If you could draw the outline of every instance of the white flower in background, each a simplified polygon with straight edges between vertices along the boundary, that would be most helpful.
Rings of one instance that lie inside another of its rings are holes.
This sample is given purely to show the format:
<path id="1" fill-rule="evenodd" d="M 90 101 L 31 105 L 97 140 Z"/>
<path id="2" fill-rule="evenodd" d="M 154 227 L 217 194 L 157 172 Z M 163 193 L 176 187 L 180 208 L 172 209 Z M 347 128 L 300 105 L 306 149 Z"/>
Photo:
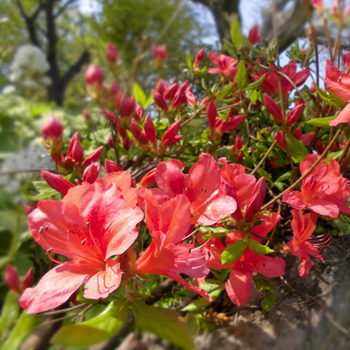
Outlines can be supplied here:
<path id="1" fill-rule="evenodd" d="M 25 44 L 18 47 L 15 54 L 13 61 L 10 66 L 10 72 L 8 76 L 9 80 L 14 83 L 19 84 L 26 87 L 37 88 L 42 88 L 50 84 L 51 80 L 44 74 L 49 70 L 49 65 L 46 59 L 45 55 L 41 49 L 33 45 L 29 44 Z"/>
<path id="2" fill-rule="evenodd" d="M 6 86 L 2 88 L 2 94 L 6 95 L 10 95 L 15 93 L 16 91 L 16 87 L 13 85 L 6 85 Z"/>

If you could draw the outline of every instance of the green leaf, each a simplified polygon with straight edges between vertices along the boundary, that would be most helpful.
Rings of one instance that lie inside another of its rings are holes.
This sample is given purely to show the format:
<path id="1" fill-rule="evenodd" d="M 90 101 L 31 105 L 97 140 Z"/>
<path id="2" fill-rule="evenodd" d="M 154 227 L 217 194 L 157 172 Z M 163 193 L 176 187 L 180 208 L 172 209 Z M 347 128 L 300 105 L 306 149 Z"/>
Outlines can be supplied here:
<path id="1" fill-rule="evenodd" d="M 89 346 L 103 341 L 108 339 L 117 333 L 121 329 L 124 324 L 128 314 L 128 302 L 126 298 L 123 299 L 115 300 L 109 304 L 101 314 L 87 321 L 80 323 L 80 324 L 64 326 L 58 330 L 51 340 L 51 342 L 61 344 L 67 346 Z"/>
<path id="2" fill-rule="evenodd" d="M 11 290 L 7 293 L 6 298 L 1 311 L 1 317 L 0 322 L 2 326 L 2 330 L 3 332 L 7 332 L 10 328 L 12 324 L 17 318 L 19 314 L 20 311 L 18 301 L 18 295 L 15 291 Z"/>
<path id="3" fill-rule="evenodd" d="M 186 62 L 190 70 L 192 70 L 193 66 L 193 63 L 191 59 L 191 53 L 189 50 L 186 56 Z"/>
<path id="4" fill-rule="evenodd" d="M 257 254 L 261 255 L 265 255 L 273 253 L 274 251 L 267 246 L 259 244 L 255 239 L 248 239 L 248 246 L 250 250 Z"/>
<path id="5" fill-rule="evenodd" d="M 234 83 L 228 85 L 227 86 L 220 90 L 218 94 L 217 95 L 216 99 L 219 100 L 225 99 L 233 90 L 234 86 Z"/>
<path id="6" fill-rule="evenodd" d="M 330 159 L 333 158 L 335 160 L 339 159 L 342 154 L 343 154 L 344 150 L 343 148 L 342 150 L 335 152 L 333 152 L 329 153 L 325 159 L 326 164 L 328 164 Z"/>
<path id="7" fill-rule="evenodd" d="M 235 50 L 234 46 L 228 40 L 224 39 L 223 40 L 223 52 L 226 51 L 227 51 L 230 56 L 236 59 L 238 58 L 238 57 Z"/>
<path id="8" fill-rule="evenodd" d="M 262 300 L 261 304 L 263 308 L 264 311 L 266 312 L 270 310 L 271 310 L 274 305 L 276 301 L 276 295 L 274 290 L 270 290 L 270 291 L 267 297 Z"/>
<path id="9" fill-rule="evenodd" d="M 39 194 L 34 196 L 23 196 L 27 199 L 31 201 L 39 201 L 41 200 L 50 198 L 55 195 L 59 194 L 59 192 L 54 189 L 50 187 L 46 181 L 33 181 L 33 184 L 35 188 L 39 191 Z"/>
<path id="10" fill-rule="evenodd" d="M 256 81 L 252 83 L 245 87 L 244 91 L 251 90 L 253 90 L 258 89 L 264 80 L 266 76 L 266 74 L 265 74 Z"/>
<path id="11" fill-rule="evenodd" d="M 339 109 L 344 109 L 346 107 L 347 103 L 347 102 L 344 101 L 335 94 L 333 92 L 329 91 L 328 92 L 328 93 L 331 99 L 335 102 Z"/>
<path id="12" fill-rule="evenodd" d="M 244 89 L 247 85 L 247 80 L 248 74 L 247 69 L 244 62 L 242 61 L 240 61 L 238 65 L 236 76 L 237 85 L 238 85 L 240 91 L 243 91 Z"/>
<path id="13" fill-rule="evenodd" d="M 232 41 L 237 48 L 240 49 L 242 46 L 244 39 L 244 38 L 242 35 L 240 27 L 240 23 L 239 23 L 238 19 L 234 19 L 231 24 L 230 33 Z"/>
<path id="14" fill-rule="evenodd" d="M 317 127 L 325 128 L 329 128 L 330 127 L 329 124 L 330 121 L 335 119 L 338 117 L 334 116 L 330 116 L 330 117 L 319 118 L 315 118 L 308 121 L 307 122 L 307 123 Z"/>
<path id="15" fill-rule="evenodd" d="M 260 275 L 258 275 L 255 279 L 255 283 L 256 287 L 260 292 L 264 292 L 264 291 L 268 293 L 267 297 L 263 299 L 261 304 L 264 310 L 264 311 L 268 311 L 272 308 L 276 301 L 275 287 L 274 286 L 269 280 L 264 277 Z"/>
<path id="16" fill-rule="evenodd" d="M 298 140 L 294 138 L 294 136 L 289 133 L 290 134 L 286 134 L 287 149 L 291 157 L 294 162 L 299 163 L 304 159 L 304 157 L 308 155 L 309 153 L 306 147 L 303 142 Z"/>
<path id="17" fill-rule="evenodd" d="M 136 82 L 134 82 L 133 85 L 133 93 L 137 102 L 141 105 L 144 110 L 147 106 L 147 103 L 148 99 L 146 94 L 143 90 L 141 86 Z"/>
<path id="18" fill-rule="evenodd" d="M 270 176 L 264 169 L 260 168 L 259 168 L 257 172 L 260 177 L 265 177 L 266 181 L 270 182 L 268 183 L 273 183 L 273 182 Z"/>
<path id="19" fill-rule="evenodd" d="M 283 191 L 285 184 L 281 182 L 276 181 L 275 183 L 274 181 L 274 185 L 281 191 Z"/>
<path id="20" fill-rule="evenodd" d="M 134 313 L 137 326 L 144 330 L 155 334 L 160 338 L 168 340 L 173 344 L 187 350 L 196 350 L 193 344 L 192 333 L 191 329 L 184 319 L 180 317 L 175 311 L 159 307 L 149 306 L 138 300 L 132 300 L 132 308 Z"/>
<path id="21" fill-rule="evenodd" d="M 34 328 L 36 324 L 36 315 L 28 315 L 23 311 L 17 322 L 15 326 L 11 332 L 10 335 L 2 346 L 0 350 L 19 350 L 23 343 L 31 333 Z"/>
<path id="22" fill-rule="evenodd" d="M 221 260 L 222 264 L 232 263 L 238 260 L 244 252 L 248 245 L 248 241 L 246 240 L 239 240 L 227 246 L 221 255 Z"/>
<path id="23" fill-rule="evenodd" d="M 208 285 L 209 284 L 205 282 L 200 285 L 200 288 L 206 290 L 208 294 L 213 300 L 214 301 L 210 302 L 204 298 L 201 298 L 196 300 L 192 303 L 188 305 L 180 311 L 193 311 L 206 307 L 216 300 L 217 298 L 225 288 L 225 285 L 211 284 L 210 283 L 211 289 L 209 290 L 205 289 L 206 285 Z"/>
<path id="24" fill-rule="evenodd" d="M 322 100 L 326 102 L 329 102 L 329 97 L 327 93 L 319 88 L 315 83 L 314 85 L 315 89 L 319 95 Z"/>
<path id="25" fill-rule="evenodd" d="M 281 182 L 292 178 L 292 172 L 290 171 L 288 172 L 287 172 L 280 176 L 276 181 Z"/>
<path id="26" fill-rule="evenodd" d="M 203 240 L 207 240 L 210 238 L 214 238 L 227 236 L 228 230 L 223 227 L 211 227 L 201 226 L 199 229 L 199 231 L 203 233 L 208 233 L 202 237 Z"/>

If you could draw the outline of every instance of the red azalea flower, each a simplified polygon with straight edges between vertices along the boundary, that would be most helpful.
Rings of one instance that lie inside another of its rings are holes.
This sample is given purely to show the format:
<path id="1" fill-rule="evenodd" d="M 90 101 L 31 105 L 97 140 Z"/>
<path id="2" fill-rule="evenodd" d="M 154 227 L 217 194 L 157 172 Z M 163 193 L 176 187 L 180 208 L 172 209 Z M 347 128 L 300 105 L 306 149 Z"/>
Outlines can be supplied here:
<path id="1" fill-rule="evenodd" d="M 340 211 L 350 214 L 350 209 L 345 204 L 347 201 L 350 193 L 350 189 L 348 185 L 349 180 L 343 177 L 340 171 L 339 163 L 331 158 L 327 165 L 324 158 L 316 167 L 302 182 L 301 192 L 297 191 L 289 191 L 284 194 L 283 201 L 289 203 L 294 209 L 302 210 L 306 207 L 319 214 L 336 218 L 339 214 Z M 300 171 L 303 176 L 317 160 L 321 156 L 317 155 L 311 154 L 306 156 L 300 165 Z"/>
<path id="2" fill-rule="evenodd" d="M 350 102 L 350 76 L 347 74 L 341 73 L 339 70 L 331 60 L 326 60 L 326 76 L 324 84 L 325 86 L 325 90 L 330 91 L 346 102 Z M 337 120 L 340 117 L 338 116 Z"/>
<path id="3" fill-rule="evenodd" d="M 138 233 L 135 225 L 143 219 L 142 211 L 135 207 L 135 198 L 133 199 L 127 185 L 122 188 L 118 187 L 122 178 L 121 173 L 112 173 L 103 179 L 99 179 L 92 185 L 85 183 L 69 190 L 68 194 L 60 201 L 46 200 L 40 201 L 36 209 L 28 215 L 28 225 L 35 241 L 44 249 L 53 253 L 65 256 L 72 260 L 62 263 L 56 260 L 60 265 L 51 270 L 43 277 L 35 288 L 29 288 L 25 290 L 20 299 L 20 305 L 30 313 L 38 313 L 52 309 L 64 303 L 84 283 L 84 297 L 88 299 L 97 299 L 106 297 L 120 286 L 122 275 L 119 261 L 110 258 L 120 256 L 128 249 L 137 237 Z"/>
<path id="4" fill-rule="evenodd" d="M 208 71 L 211 74 L 216 74 L 220 73 L 221 74 L 225 77 L 230 77 L 234 78 L 236 74 L 237 70 L 237 65 L 236 67 L 237 60 L 234 59 L 228 56 L 221 54 L 217 57 L 214 52 L 210 52 L 209 57 L 210 61 L 218 68 L 209 68 Z"/>
<path id="5" fill-rule="evenodd" d="M 163 194 L 162 198 L 172 198 L 179 194 L 183 194 L 189 199 L 192 216 L 192 223 L 201 223 L 207 225 L 211 225 L 219 221 L 236 210 L 237 206 L 236 202 L 232 197 L 225 195 L 220 195 L 219 190 L 221 181 L 220 176 L 220 166 L 210 154 L 202 153 L 199 157 L 199 161 L 191 168 L 188 175 L 184 175 L 182 172 L 184 165 L 180 160 L 169 160 L 165 162 L 161 162 L 156 168 L 155 177 L 158 187 L 165 192 L 159 191 Z"/>
<path id="6" fill-rule="evenodd" d="M 204 277 L 210 272 L 206 265 L 208 256 L 204 250 L 192 244 L 180 243 L 190 228 L 191 220 L 190 201 L 183 195 L 178 195 L 159 206 L 157 199 L 152 194 L 150 190 L 144 189 L 142 197 L 146 202 L 146 223 L 152 237 L 153 238 L 151 244 L 136 262 L 134 266 L 134 272 L 138 274 L 143 274 L 147 273 L 152 274 L 164 275 L 172 278 L 183 285 L 190 290 L 199 294 L 208 300 L 212 300 L 204 290 L 195 287 L 186 282 L 180 275 L 183 273 L 194 278 L 200 278 Z"/>
<path id="7" fill-rule="evenodd" d="M 307 272 L 311 269 L 312 264 L 310 256 L 312 256 L 319 260 L 322 260 L 322 254 L 321 256 L 318 248 L 323 248 L 330 244 L 332 240 L 330 236 L 326 235 L 311 237 L 316 227 L 316 223 L 318 215 L 312 212 L 304 215 L 301 210 L 292 210 L 293 219 L 291 224 L 293 231 L 293 240 L 287 243 L 284 249 L 290 252 L 295 256 L 299 256 L 300 262 L 299 273 L 300 277 L 305 277 Z"/>

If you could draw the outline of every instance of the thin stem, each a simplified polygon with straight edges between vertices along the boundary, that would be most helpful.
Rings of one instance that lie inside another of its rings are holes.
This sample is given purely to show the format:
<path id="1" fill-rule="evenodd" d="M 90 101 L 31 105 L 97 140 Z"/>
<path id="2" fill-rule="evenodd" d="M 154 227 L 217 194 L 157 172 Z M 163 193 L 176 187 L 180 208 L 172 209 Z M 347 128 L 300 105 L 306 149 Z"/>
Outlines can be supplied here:
<path id="1" fill-rule="evenodd" d="M 349 150 L 350 146 L 350 138 L 347 142 L 342 154 L 338 162 L 340 163 L 338 164 L 341 164 L 346 155 L 348 150 Z"/>
<path id="2" fill-rule="evenodd" d="M 277 144 L 277 142 L 275 139 L 274 141 L 271 145 L 270 147 L 261 160 L 252 172 L 251 175 L 254 175 L 265 161 L 270 153 L 273 149 L 276 144 Z"/>

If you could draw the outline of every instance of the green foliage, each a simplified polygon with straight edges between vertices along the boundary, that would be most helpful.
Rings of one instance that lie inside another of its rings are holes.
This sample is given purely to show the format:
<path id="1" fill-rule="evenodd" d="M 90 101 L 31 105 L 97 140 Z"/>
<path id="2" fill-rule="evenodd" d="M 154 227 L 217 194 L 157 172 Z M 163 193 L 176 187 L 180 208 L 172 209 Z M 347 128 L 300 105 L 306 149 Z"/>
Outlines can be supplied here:
<path id="1" fill-rule="evenodd" d="M 275 251 L 271 249 L 267 246 L 259 244 L 255 239 L 248 239 L 248 248 L 252 251 L 257 254 L 264 255 L 270 254 L 274 252 Z"/>
<path id="2" fill-rule="evenodd" d="M 74 325 L 70 325 L 64 326 L 58 330 L 51 340 L 51 342 L 69 346 L 67 345 L 76 346 L 89 346 L 103 341 L 108 339 L 117 333 L 123 325 L 128 315 L 128 301 L 125 297 L 124 299 L 116 300 L 112 301 L 101 314 L 87 321 Z"/>
<path id="3" fill-rule="evenodd" d="M 296 139 L 291 133 L 285 135 L 287 144 L 287 148 L 289 153 L 291 157 L 294 162 L 299 163 L 303 160 L 305 156 L 309 154 L 309 153 L 306 147 L 302 141 Z"/>
<path id="4" fill-rule="evenodd" d="M 168 309 L 157 307 L 149 306 L 138 300 L 133 300 L 131 305 L 135 316 L 135 320 L 137 325 L 140 329 L 154 333 L 160 338 L 168 340 L 175 345 L 187 350 L 194 350 L 191 328 L 189 326 L 175 311 Z"/>
<path id="5" fill-rule="evenodd" d="M 245 250 L 248 246 L 248 240 L 239 240 L 227 246 L 223 252 L 222 253 L 221 257 L 221 261 L 223 264 L 232 263 L 238 260 L 244 252 Z"/>

